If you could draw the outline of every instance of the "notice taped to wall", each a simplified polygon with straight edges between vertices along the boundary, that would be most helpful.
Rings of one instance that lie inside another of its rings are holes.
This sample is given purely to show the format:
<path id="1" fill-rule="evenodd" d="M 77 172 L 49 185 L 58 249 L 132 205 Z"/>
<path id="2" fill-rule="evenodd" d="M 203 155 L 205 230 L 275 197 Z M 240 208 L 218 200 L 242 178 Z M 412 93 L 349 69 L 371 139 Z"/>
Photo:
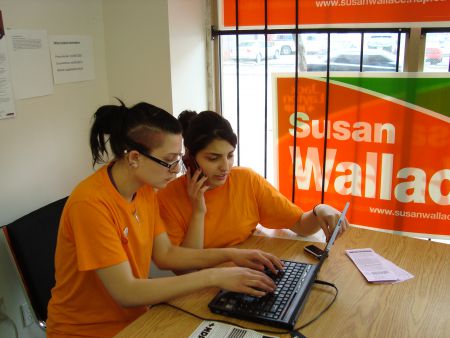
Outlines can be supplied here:
<path id="1" fill-rule="evenodd" d="M 11 75 L 14 97 L 16 100 L 49 95 L 53 93 L 53 86 L 51 74 L 51 67 L 49 55 L 48 39 L 47 32 L 43 30 L 11 29 L 6 29 L 6 37 L 9 63 L 11 70 Z"/>
<path id="2" fill-rule="evenodd" d="M 93 49 L 93 42 L 91 36 L 50 36 L 50 50 L 52 63 L 54 83 L 57 84 L 82 81 L 91 80 L 95 79 Z"/>
<path id="3" fill-rule="evenodd" d="M 0 13 L 0 119 L 15 117 L 15 106 L 13 97 L 12 92 L 12 86 L 10 76 L 10 68 L 8 60 L 7 49 L 4 29 L 1 10 Z"/>

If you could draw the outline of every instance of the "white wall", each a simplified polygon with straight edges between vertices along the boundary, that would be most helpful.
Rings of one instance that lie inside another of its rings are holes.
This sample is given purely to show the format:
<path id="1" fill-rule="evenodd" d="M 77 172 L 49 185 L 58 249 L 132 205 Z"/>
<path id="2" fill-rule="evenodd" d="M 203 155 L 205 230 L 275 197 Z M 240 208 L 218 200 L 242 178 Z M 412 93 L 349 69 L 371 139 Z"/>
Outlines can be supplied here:
<path id="1" fill-rule="evenodd" d="M 161 107 L 176 115 L 184 109 L 203 110 L 207 108 L 205 38 L 205 4 L 207 0 L 133 0 L 129 1 L 117 0 L 106 0 L 104 4 L 104 13 L 106 56 L 109 91 L 111 97 L 117 96 L 125 101 L 129 105 L 144 100 Z"/>
<path id="2" fill-rule="evenodd" d="M 201 111 L 207 109 L 207 89 L 206 85 L 207 81 L 206 66 L 206 30 L 211 28 L 205 26 L 206 18 L 206 7 L 205 0 L 168 0 L 170 42 L 170 55 L 173 103 L 173 112 L 176 116 L 182 111 L 186 109 Z"/>
<path id="3" fill-rule="evenodd" d="M 132 0 L 128 1 L 118 0 L 105 0 L 103 5 L 104 11 L 106 58 L 110 95 L 124 100 L 125 104 L 131 105 L 144 100 L 171 112 L 172 106 L 170 67 L 169 32 L 167 6 L 167 0 Z"/>

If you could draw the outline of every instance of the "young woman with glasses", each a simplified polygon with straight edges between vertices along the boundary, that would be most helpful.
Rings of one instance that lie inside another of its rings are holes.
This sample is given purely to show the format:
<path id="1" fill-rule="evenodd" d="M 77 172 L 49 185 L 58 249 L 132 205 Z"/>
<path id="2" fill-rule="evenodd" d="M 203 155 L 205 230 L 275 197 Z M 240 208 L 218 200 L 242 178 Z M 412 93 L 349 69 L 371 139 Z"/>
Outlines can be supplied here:
<path id="1" fill-rule="evenodd" d="M 258 224 L 274 229 L 288 228 L 302 236 L 311 235 L 322 229 L 328 240 L 341 214 L 336 209 L 324 204 L 317 205 L 312 211 L 304 212 L 285 197 L 261 176 L 249 168 L 233 167 L 237 138 L 229 122 L 215 112 L 205 111 L 198 114 L 191 111 L 184 111 L 179 115 L 179 120 L 183 126 L 183 135 L 186 154 L 184 158 L 188 172 L 169 184 L 167 188 L 158 192 L 161 216 L 165 221 L 169 236 L 174 244 L 194 248 L 212 248 L 227 247 L 241 242 L 251 236 Z M 349 222 L 345 220 L 340 231 L 345 231 Z"/>
<path id="2" fill-rule="evenodd" d="M 47 337 L 111 337 L 146 311 L 148 306 L 203 288 L 213 286 L 257 296 L 261 296 L 274 289 L 274 283 L 261 271 L 265 267 L 274 271 L 282 267 L 280 260 L 273 255 L 256 250 L 220 249 L 202 250 L 183 248 L 171 245 L 159 213 L 155 190 L 163 188 L 175 178 L 181 167 L 181 150 L 182 146 L 181 127 L 177 119 L 165 111 L 148 103 L 140 103 L 132 107 L 108 105 L 99 108 L 95 114 L 90 135 L 90 142 L 94 165 L 100 163 L 112 153 L 113 159 L 83 181 L 74 189 L 65 206 L 60 223 L 55 258 L 56 282 L 48 308 Z M 148 279 L 151 259 L 161 268 L 170 270 L 201 269 L 230 261 L 239 267 L 209 268 L 180 276 L 152 279 Z"/>

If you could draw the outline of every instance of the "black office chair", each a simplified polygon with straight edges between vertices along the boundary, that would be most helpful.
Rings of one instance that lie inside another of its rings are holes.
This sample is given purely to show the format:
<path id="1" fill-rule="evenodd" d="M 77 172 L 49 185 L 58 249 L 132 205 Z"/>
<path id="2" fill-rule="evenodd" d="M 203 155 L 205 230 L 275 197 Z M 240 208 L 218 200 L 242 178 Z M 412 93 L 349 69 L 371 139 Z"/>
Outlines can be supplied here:
<path id="1" fill-rule="evenodd" d="M 3 227 L 4 232 L 17 267 L 22 279 L 23 284 L 40 327 L 45 330 L 46 326 L 45 322 L 47 318 L 47 306 L 51 296 L 51 290 L 55 283 L 54 257 L 55 253 L 57 237 L 60 219 L 67 197 L 65 197 L 30 213 L 11 223 Z"/>

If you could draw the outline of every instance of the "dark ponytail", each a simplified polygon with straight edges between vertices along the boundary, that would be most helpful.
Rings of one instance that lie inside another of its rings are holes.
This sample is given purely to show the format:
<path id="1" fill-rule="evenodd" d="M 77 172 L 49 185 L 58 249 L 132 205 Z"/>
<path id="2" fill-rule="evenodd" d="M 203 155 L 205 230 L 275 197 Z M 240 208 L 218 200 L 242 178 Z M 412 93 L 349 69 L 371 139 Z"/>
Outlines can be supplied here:
<path id="1" fill-rule="evenodd" d="M 237 144 L 237 137 L 233 130 L 229 121 L 213 111 L 204 111 L 198 114 L 192 111 L 186 110 L 179 115 L 178 119 L 183 127 L 183 138 L 185 147 L 189 150 L 190 154 L 194 156 L 201 150 L 208 146 L 213 140 L 221 139 L 226 141 L 235 148 Z"/>
<path id="2" fill-rule="evenodd" d="M 189 125 L 192 119 L 196 117 L 198 115 L 195 111 L 189 110 L 184 110 L 179 114 L 178 119 L 182 127 L 183 133 L 182 131 L 183 138 L 186 138 L 186 134 L 189 127 Z"/>
<path id="3" fill-rule="evenodd" d="M 136 150 L 140 152 L 151 152 L 152 149 L 158 146 L 154 134 L 163 132 L 175 134 L 180 134 L 182 129 L 176 118 L 164 110 L 148 103 L 142 102 L 130 108 L 126 107 L 124 103 L 119 98 L 120 106 L 110 105 L 106 105 L 101 107 L 95 112 L 90 133 L 90 142 L 93 164 L 105 162 L 104 156 L 109 157 L 107 145 L 108 141 L 112 153 L 115 158 L 121 158 L 126 150 Z"/>
<path id="4" fill-rule="evenodd" d="M 108 155 L 108 150 L 106 146 L 109 139 L 106 135 L 119 135 L 122 133 L 121 129 L 124 124 L 125 116 L 128 109 L 120 99 L 120 106 L 110 105 L 106 105 L 99 108 L 95 113 L 93 117 L 93 122 L 90 134 L 90 145 L 93 161 L 93 165 L 104 162 L 104 154 Z"/>

